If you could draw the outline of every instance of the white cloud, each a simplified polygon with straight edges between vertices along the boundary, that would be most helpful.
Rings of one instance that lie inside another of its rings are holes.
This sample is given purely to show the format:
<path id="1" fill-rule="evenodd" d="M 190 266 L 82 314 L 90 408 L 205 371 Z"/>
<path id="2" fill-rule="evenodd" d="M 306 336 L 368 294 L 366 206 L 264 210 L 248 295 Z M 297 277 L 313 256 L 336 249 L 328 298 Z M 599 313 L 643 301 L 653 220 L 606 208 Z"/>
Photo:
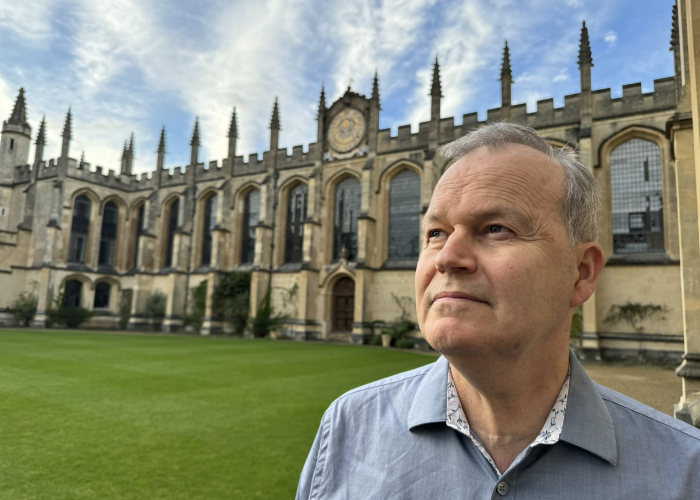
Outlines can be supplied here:
<path id="1" fill-rule="evenodd" d="M 571 78 L 570 77 L 567 70 L 566 69 L 562 69 L 557 75 L 555 75 L 552 81 L 555 82 L 560 82 L 567 81 Z"/>
<path id="2" fill-rule="evenodd" d="M 615 31 L 610 30 L 605 34 L 604 39 L 607 44 L 612 48 L 616 44 L 617 40 L 617 35 Z"/>

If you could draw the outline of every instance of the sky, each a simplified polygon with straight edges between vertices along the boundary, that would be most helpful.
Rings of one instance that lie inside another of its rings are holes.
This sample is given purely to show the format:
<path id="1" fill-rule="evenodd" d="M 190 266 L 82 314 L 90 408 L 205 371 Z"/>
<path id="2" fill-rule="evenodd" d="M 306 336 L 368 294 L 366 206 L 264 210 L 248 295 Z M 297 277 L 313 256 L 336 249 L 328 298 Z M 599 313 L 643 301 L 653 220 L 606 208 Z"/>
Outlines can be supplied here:
<path id="1" fill-rule="evenodd" d="M 124 141 L 134 134 L 136 173 L 154 170 L 161 127 L 166 126 L 166 168 L 189 164 L 191 132 L 198 116 L 201 134 L 200 163 L 227 157 L 227 135 L 233 108 L 237 109 L 239 137 L 237 155 L 260 154 L 269 148 L 269 124 L 274 100 L 278 97 L 281 117 L 280 147 L 305 146 L 316 141 L 316 118 L 321 87 L 325 86 L 328 106 L 348 89 L 370 96 L 374 71 L 379 75 L 381 102 L 380 128 L 390 128 L 394 135 L 400 125 L 410 124 L 414 133 L 430 113 L 429 91 L 434 58 L 439 57 L 443 90 L 442 115 L 461 123 L 463 114 L 477 111 L 483 120 L 487 109 L 500 107 L 500 71 L 504 41 L 509 41 L 513 78 L 513 103 L 524 103 L 534 112 L 538 99 L 554 98 L 555 106 L 562 106 L 565 95 L 579 92 L 578 47 L 582 20 L 588 26 L 594 64 L 592 75 L 593 89 L 612 88 L 612 97 L 620 97 L 623 84 L 641 82 L 644 93 L 652 91 L 654 79 L 673 76 L 673 58 L 669 48 L 673 0 L 202 0 L 34 0 L 30 1 L 0 0 L 0 120 L 9 118 L 20 86 L 25 88 L 29 122 L 35 139 L 43 115 L 47 121 L 46 159 L 59 156 L 65 114 L 70 106 L 74 122 L 70 155 L 101 167 L 118 171 Z"/>

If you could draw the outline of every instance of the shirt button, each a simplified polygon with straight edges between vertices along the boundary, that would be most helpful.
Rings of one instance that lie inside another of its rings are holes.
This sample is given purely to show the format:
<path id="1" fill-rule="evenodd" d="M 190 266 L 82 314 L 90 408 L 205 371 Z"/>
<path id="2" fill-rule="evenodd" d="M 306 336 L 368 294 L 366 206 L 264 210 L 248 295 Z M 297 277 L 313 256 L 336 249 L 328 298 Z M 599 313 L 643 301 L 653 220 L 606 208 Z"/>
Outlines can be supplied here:
<path id="1" fill-rule="evenodd" d="M 499 495 L 503 496 L 507 495 L 508 491 L 508 486 L 506 482 L 499 482 L 497 486 L 497 491 Z"/>

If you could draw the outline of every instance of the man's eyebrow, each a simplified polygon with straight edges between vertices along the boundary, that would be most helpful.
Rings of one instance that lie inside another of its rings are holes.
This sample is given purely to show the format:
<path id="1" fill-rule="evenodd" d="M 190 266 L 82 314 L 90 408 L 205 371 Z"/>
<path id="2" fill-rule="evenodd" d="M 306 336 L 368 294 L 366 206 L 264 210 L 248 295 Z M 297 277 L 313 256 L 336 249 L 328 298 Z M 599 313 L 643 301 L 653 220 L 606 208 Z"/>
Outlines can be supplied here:
<path id="1" fill-rule="evenodd" d="M 504 206 L 496 206 L 474 211 L 470 213 L 470 218 L 478 220 L 503 217 L 514 221 L 514 223 L 521 227 L 527 232 L 531 231 L 533 227 L 533 221 L 524 213 L 517 208 Z M 435 214 L 429 212 L 425 214 L 422 225 L 424 233 L 428 226 L 440 222 L 441 218 Z"/>

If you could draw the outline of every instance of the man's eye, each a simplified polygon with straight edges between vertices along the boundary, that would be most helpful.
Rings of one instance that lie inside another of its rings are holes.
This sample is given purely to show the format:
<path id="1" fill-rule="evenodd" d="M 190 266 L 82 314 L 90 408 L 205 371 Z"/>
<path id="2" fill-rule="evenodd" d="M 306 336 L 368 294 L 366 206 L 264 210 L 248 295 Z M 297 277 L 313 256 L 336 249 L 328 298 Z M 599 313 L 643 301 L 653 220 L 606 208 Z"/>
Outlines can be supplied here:
<path id="1" fill-rule="evenodd" d="M 512 232 L 511 230 L 501 225 L 492 225 L 488 226 L 487 231 L 489 233 L 499 233 Z"/>
<path id="2" fill-rule="evenodd" d="M 428 233 L 428 237 L 430 238 L 439 237 L 445 234 L 445 232 L 441 230 L 430 230 Z"/>

